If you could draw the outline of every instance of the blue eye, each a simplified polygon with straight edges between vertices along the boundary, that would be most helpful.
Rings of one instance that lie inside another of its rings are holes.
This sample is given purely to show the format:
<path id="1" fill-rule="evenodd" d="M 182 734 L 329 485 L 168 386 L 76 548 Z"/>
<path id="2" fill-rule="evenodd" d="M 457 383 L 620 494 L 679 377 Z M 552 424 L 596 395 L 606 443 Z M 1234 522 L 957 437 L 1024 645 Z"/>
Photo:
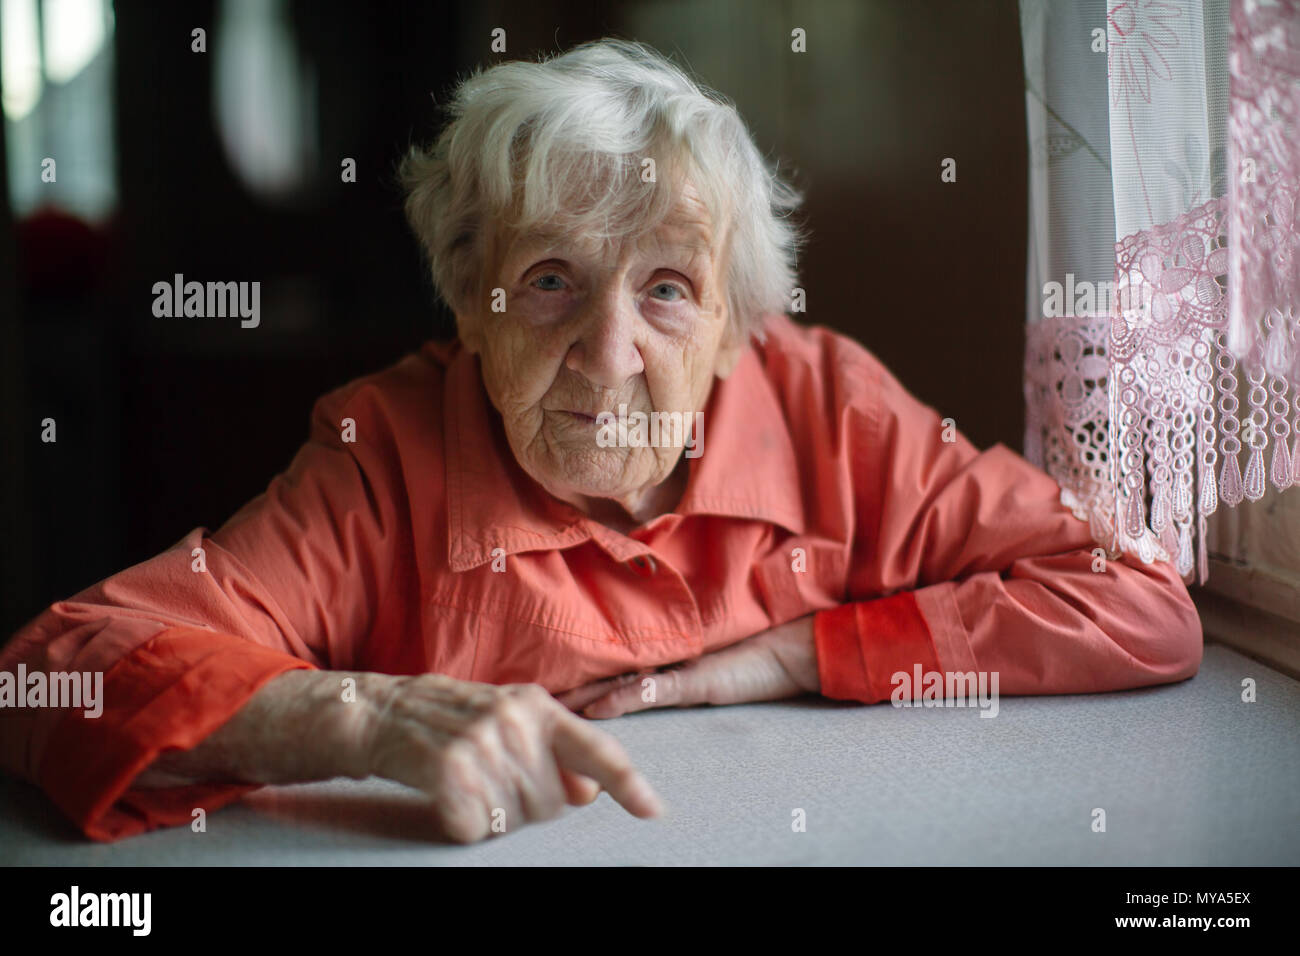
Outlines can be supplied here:
<path id="1" fill-rule="evenodd" d="M 535 279 L 533 285 L 543 291 L 558 291 L 563 288 L 564 282 L 562 278 L 558 275 L 553 273 L 548 273 L 542 275 Z M 549 280 L 553 280 L 553 284 L 545 284 Z"/>
<path id="2" fill-rule="evenodd" d="M 652 292 L 655 293 L 661 292 L 666 290 L 671 296 L 664 301 L 675 301 L 683 295 L 681 291 L 675 284 L 664 282 L 654 286 Z"/>

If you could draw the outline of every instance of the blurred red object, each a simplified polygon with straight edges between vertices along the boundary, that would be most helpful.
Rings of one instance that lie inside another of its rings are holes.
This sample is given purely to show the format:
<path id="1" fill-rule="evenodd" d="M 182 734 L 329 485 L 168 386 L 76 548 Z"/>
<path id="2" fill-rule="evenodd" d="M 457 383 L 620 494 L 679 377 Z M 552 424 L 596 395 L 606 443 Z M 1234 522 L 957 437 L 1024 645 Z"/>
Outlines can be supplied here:
<path id="1" fill-rule="evenodd" d="M 19 287 L 25 295 L 39 297 L 76 297 L 92 294 L 100 288 L 107 274 L 112 225 L 95 226 L 56 207 L 44 206 L 17 222 L 15 228 L 17 251 Z"/>

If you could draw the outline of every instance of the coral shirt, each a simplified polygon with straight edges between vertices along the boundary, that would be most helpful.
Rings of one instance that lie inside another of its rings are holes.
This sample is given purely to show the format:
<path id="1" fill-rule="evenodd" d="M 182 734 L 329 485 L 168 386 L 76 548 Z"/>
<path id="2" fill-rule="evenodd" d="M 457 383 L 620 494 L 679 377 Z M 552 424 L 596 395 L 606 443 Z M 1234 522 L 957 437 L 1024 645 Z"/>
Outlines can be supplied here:
<path id="1" fill-rule="evenodd" d="M 130 783 L 164 749 L 192 747 L 227 720 L 266 681 L 291 668 L 314 667 L 410 674 L 431 671 L 482 682 L 537 682 L 556 694 L 599 677 L 675 662 L 725 647 L 780 623 L 813 613 L 819 672 L 825 696 L 868 703 L 890 698 L 893 673 L 998 671 L 1003 695 L 1112 690 L 1183 679 L 1197 672 L 1202 650 L 1200 621 L 1182 581 L 1170 565 L 1124 557 L 1095 570 L 1088 525 L 1060 504 L 1057 483 L 1002 444 L 981 452 L 908 392 L 868 350 L 841 335 L 778 318 L 726 381 L 716 382 L 705 412 L 702 446 L 678 508 L 623 535 L 544 493 L 516 464 L 481 382 L 478 361 L 458 346 L 430 343 L 385 371 L 355 381 L 316 402 L 309 439 L 283 474 L 216 532 L 196 528 L 171 549 L 52 606 L 21 630 L 0 654 L 0 670 L 104 671 L 103 716 L 87 719 L 81 710 L 0 709 L 0 760 L 6 769 L 37 783 L 93 839 L 113 839 L 159 825 L 189 822 L 192 806 L 213 808 L 251 789 L 247 784 L 132 790 Z"/>

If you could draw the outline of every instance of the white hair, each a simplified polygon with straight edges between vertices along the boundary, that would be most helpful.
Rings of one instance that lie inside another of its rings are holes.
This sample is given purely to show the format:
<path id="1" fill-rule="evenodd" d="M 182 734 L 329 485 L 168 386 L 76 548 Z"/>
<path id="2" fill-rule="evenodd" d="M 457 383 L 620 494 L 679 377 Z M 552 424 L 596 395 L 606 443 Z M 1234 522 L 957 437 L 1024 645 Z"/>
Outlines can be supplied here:
<path id="1" fill-rule="evenodd" d="M 448 108 L 451 120 L 428 149 L 412 148 L 400 166 L 407 218 L 426 250 L 437 291 L 458 315 L 483 295 L 487 268 L 505 236 L 540 229 L 613 241 L 652 231 L 676 205 L 686 184 L 693 186 L 711 216 L 715 237 L 729 235 L 723 281 L 732 330 L 762 339 L 762 316 L 785 312 L 796 283 L 796 256 L 804 238 L 790 217 L 803 198 L 762 157 L 732 103 L 700 85 L 651 47 L 635 42 L 605 38 L 538 62 L 512 61 L 477 70 L 459 84 Z M 643 160 L 655 159 L 655 188 L 642 181 Z"/>

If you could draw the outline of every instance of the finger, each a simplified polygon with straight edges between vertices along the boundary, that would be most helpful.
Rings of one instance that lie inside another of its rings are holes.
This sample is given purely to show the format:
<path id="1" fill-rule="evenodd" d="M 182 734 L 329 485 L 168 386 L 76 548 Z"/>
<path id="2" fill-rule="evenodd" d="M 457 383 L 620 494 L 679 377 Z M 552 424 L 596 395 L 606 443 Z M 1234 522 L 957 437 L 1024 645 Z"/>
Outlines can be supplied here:
<path id="1" fill-rule="evenodd" d="M 518 764 L 501 739 L 499 728 L 492 724 L 483 724 L 480 730 L 475 757 L 480 776 L 479 791 L 491 834 L 502 832 L 501 827 L 509 829 L 530 819 L 528 807 L 536 798 L 533 792 L 533 782 Z"/>
<path id="2" fill-rule="evenodd" d="M 531 821 L 550 820 L 557 816 L 568 801 L 568 791 L 552 754 L 547 752 L 542 759 L 521 768 L 522 778 L 519 791 L 526 820 Z"/>
<path id="3" fill-rule="evenodd" d="M 566 713 L 556 725 L 553 744 L 557 759 L 563 767 L 591 778 L 616 801 L 634 815 L 641 817 L 659 816 L 663 809 L 662 802 L 647 780 L 634 767 L 622 746 L 612 737 L 578 718 Z"/>
<path id="4" fill-rule="evenodd" d="M 629 713 L 660 707 L 689 706 L 707 702 L 707 687 L 696 664 L 689 664 L 649 675 L 637 683 L 614 688 L 582 709 L 582 715 L 592 719 L 608 719 Z"/>
<path id="5" fill-rule="evenodd" d="M 571 711 L 579 711 L 589 702 L 602 696 L 615 686 L 621 678 L 604 678 L 581 686 L 556 696 L 556 700 Z"/>
<path id="6" fill-rule="evenodd" d="M 519 713 L 500 711 L 496 725 L 504 749 L 503 760 L 525 821 L 549 820 L 557 816 L 565 804 L 567 792 L 561 777 L 554 755 L 536 730 L 532 714 L 523 710 Z"/>
<path id="7" fill-rule="evenodd" d="M 591 702 L 603 696 L 613 689 L 636 679 L 641 675 L 637 673 L 628 673 L 594 681 L 557 696 L 556 699 L 567 708 L 575 712 L 580 711 Z"/>
<path id="8" fill-rule="evenodd" d="M 568 803 L 573 806 L 585 806 L 590 804 L 598 797 L 601 790 L 600 785 L 589 777 L 573 772 L 561 767 L 559 771 L 561 780 L 564 787 Z"/>
<path id="9" fill-rule="evenodd" d="M 465 844 L 479 841 L 490 834 L 491 814 L 495 800 L 488 794 L 480 767 L 467 750 L 459 749 L 446 757 L 442 779 L 429 791 L 434 803 L 436 826 L 441 836 L 454 842 Z"/>

